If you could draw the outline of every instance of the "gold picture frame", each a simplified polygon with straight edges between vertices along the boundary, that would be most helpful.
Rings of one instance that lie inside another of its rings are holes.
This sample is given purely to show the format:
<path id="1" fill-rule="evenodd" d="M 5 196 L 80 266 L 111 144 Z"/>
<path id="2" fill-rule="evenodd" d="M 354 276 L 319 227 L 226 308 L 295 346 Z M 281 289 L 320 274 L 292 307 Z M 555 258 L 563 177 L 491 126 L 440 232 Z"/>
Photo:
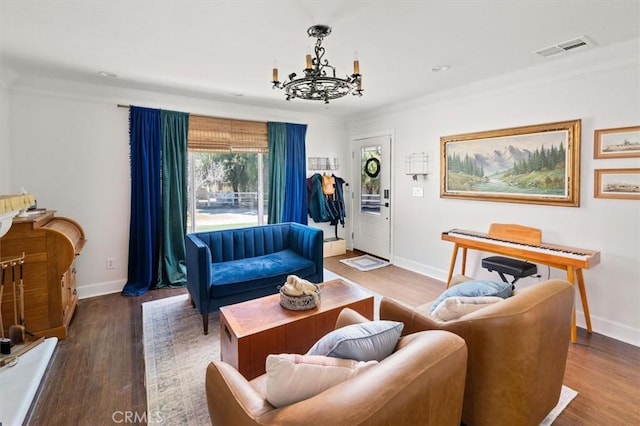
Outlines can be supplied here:
<path id="1" fill-rule="evenodd" d="M 440 162 L 440 197 L 446 198 L 577 207 L 580 201 L 580 163 L 581 119 L 572 120 L 448 136 L 441 137 Z"/>
<path id="2" fill-rule="evenodd" d="M 622 168 L 618 169 L 594 169 L 594 198 L 625 199 L 640 200 L 640 168 Z"/>
<path id="3" fill-rule="evenodd" d="M 640 157 L 640 126 L 625 127 L 602 129 L 598 129 L 594 131 L 594 159 L 615 158 L 631 158 Z"/>

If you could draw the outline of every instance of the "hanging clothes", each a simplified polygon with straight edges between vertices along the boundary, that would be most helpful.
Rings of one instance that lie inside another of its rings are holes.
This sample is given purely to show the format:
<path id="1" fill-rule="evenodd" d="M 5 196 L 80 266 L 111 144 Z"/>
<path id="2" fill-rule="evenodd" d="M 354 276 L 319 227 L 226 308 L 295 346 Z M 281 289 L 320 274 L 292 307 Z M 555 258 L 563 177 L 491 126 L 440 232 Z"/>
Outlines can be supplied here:
<path id="1" fill-rule="evenodd" d="M 316 173 L 307 179 L 308 203 L 308 209 L 310 217 L 317 223 L 324 222 L 328 222 L 334 219 L 335 216 L 333 215 L 326 196 L 323 191 L 322 186 L 322 175 Z"/>
<path id="2" fill-rule="evenodd" d="M 333 213 L 334 211 L 334 217 L 331 221 L 331 225 L 337 225 L 338 221 L 344 228 L 345 221 L 346 211 L 343 192 L 343 186 L 345 182 L 342 178 L 332 175 L 334 182 L 334 186 L 335 190 L 333 195 L 329 197 L 329 203 Z"/>
<path id="3" fill-rule="evenodd" d="M 308 206 L 309 214 L 316 223 L 324 222 L 328 222 L 335 227 L 335 238 L 338 239 L 337 228 L 339 222 L 344 228 L 346 213 L 343 185 L 346 183 L 343 179 L 334 175 L 329 176 L 316 173 L 307 179 L 308 201 Z"/>

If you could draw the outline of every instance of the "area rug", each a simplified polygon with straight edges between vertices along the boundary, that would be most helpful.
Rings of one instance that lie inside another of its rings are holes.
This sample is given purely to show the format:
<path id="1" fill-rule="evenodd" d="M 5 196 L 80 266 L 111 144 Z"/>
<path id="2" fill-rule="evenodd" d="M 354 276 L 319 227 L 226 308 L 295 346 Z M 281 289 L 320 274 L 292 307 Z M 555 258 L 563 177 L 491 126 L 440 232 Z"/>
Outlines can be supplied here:
<path id="1" fill-rule="evenodd" d="M 145 384 L 147 392 L 147 414 L 153 419 L 162 419 L 162 424 L 203 425 L 210 425 L 204 386 L 205 371 L 209 362 L 220 359 L 219 336 L 219 317 L 217 313 L 211 313 L 209 321 L 209 335 L 203 335 L 202 316 L 191 306 L 187 294 L 148 302 L 142 304 L 143 316 L 143 337 L 145 368 Z"/>
<path id="2" fill-rule="evenodd" d="M 144 303 L 142 307 L 143 313 L 143 336 L 148 415 L 155 419 L 162 419 L 162 424 L 210 425 L 204 386 L 206 368 L 209 362 L 220 359 L 219 336 L 219 314 L 211 313 L 209 321 L 209 334 L 204 336 L 202 326 L 202 316 L 190 305 L 187 294 Z M 564 385 L 559 403 L 541 425 L 551 425 L 555 419 L 578 393 Z M 339 277 L 335 274 L 326 272 L 325 280 Z"/>
<path id="3" fill-rule="evenodd" d="M 339 260 L 343 263 L 349 266 L 357 269 L 361 271 L 368 271 L 384 267 L 390 264 L 389 262 L 369 255 L 364 255 L 362 256 Z"/>

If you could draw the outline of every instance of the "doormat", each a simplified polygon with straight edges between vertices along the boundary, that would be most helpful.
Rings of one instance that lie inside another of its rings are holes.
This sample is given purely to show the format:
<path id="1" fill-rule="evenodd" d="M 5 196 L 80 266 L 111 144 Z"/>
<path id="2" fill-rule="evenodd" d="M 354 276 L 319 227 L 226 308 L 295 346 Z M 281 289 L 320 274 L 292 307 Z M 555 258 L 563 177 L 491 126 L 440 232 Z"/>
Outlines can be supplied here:
<path id="1" fill-rule="evenodd" d="M 344 263 L 349 266 L 357 269 L 361 271 L 368 271 L 384 267 L 390 264 L 389 262 L 369 255 L 364 255 L 362 256 L 340 260 L 340 262 Z"/>

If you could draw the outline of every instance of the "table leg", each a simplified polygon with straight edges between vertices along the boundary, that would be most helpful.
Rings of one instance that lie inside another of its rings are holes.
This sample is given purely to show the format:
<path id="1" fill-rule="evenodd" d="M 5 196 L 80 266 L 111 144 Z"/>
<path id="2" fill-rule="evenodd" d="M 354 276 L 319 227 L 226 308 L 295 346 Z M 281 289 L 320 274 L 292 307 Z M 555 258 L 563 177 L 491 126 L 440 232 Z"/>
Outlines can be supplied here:
<path id="1" fill-rule="evenodd" d="M 579 288 L 583 310 L 587 327 L 587 331 L 592 334 L 592 327 L 591 323 L 587 297 L 586 290 L 584 283 L 583 273 L 581 268 L 576 269 L 577 281 Z"/>
<path id="2" fill-rule="evenodd" d="M 457 243 L 454 243 L 454 246 L 451 260 L 450 265 L 446 286 L 449 287 L 454 270 L 457 257 L 458 247 L 459 247 Z"/>
<path id="3" fill-rule="evenodd" d="M 574 300 L 572 315 L 571 336 L 571 340 L 574 344 L 577 340 L 576 317 L 576 305 Z M 574 280 L 574 268 L 571 266 L 567 266 L 567 281 L 575 287 Z"/>
<path id="4" fill-rule="evenodd" d="M 467 251 L 467 247 L 465 247 L 463 248 L 462 257 L 461 274 L 464 275 L 466 274 L 466 269 Z"/>

